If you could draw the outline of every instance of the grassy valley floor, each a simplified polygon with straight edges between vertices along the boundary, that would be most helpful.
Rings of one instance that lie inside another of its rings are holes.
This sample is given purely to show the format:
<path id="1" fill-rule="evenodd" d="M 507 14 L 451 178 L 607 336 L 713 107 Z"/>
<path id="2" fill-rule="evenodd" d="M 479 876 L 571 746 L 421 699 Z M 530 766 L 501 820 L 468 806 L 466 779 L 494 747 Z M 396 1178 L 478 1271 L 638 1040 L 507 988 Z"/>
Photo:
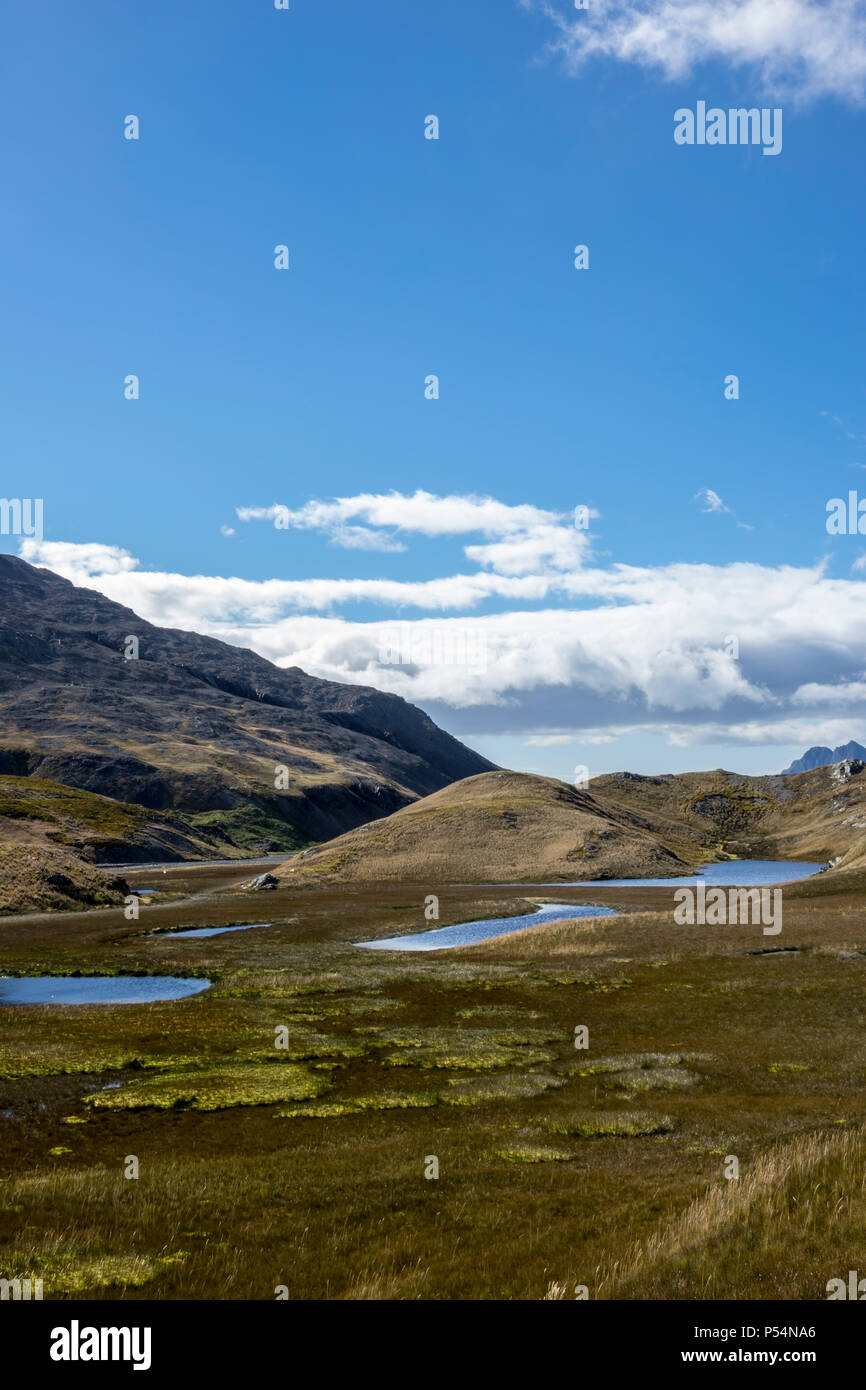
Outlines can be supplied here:
<path id="1" fill-rule="evenodd" d="M 440 919 L 424 921 L 424 884 L 237 891 L 238 868 L 184 869 L 138 879 L 161 890 L 130 923 L 118 909 L 2 920 L 0 966 L 4 973 L 207 975 L 214 987 L 179 1002 L 126 1006 L 0 1007 L 0 1276 L 42 1277 L 45 1298 L 273 1299 L 279 1285 L 294 1299 L 572 1299 L 579 1284 L 594 1298 L 826 1298 L 827 1281 L 866 1267 L 866 1047 L 864 1011 L 866 872 L 824 876 L 784 889 L 784 931 L 765 937 L 759 927 L 675 926 L 672 889 L 439 889 Z M 612 905 L 620 917 L 549 923 L 469 949 L 410 955 L 356 949 L 353 942 L 526 909 L 541 898 Z M 259 930 L 206 938 L 172 939 L 173 928 L 271 922 Z M 589 1028 L 589 1048 L 574 1047 L 577 1027 Z"/>

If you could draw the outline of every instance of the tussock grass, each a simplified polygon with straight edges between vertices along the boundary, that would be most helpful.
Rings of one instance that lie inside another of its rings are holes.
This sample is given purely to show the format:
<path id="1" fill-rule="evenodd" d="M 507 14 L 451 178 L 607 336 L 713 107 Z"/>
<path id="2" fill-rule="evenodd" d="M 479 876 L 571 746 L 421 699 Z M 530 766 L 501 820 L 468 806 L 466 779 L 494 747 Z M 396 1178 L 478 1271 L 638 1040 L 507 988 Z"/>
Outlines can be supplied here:
<path id="1" fill-rule="evenodd" d="M 555 1054 L 539 1045 L 561 1036 L 551 1030 L 533 1029 L 475 1029 L 463 1026 L 416 1029 L 387 1029 L 379 1031 L 374 1040 L 376 1046 L 395 1045 L 395 1050 L 386 1053 L 382 1058 L 383 1065 L 393 1067 L 435 1068 L 484 1071 L 518 1065 L 534 1065 L 556 1061 Z"/>
<path id="2" fill-rule="evenodd" d="M 449 1079 L 444 1090 L 385 1092 L 356 1095 L 324 1102 L 298 1106 L 291 1109 L 278 1111 L 275 1118 L 332 1118 L 374 1110 L 426 1108 L 438 1105 L 470 1107 L 483 1104 L 536 1098 L 548 1090 L 562 1087 L 565 1083 L 561 1077 L 540 1073 L 507 1073 L 477 1077 Z"/>
<path id="3" fill-rule="evenodd" d="M 412 1263 L 400 1266 L 393 1262 L 388 1262 L 375 1269 L 367 1269 L 353 1276 L 346 1292 L 340 1296 L 345 1300 L 356 1301 L 369 1301 L 419 1299 L 425 1297 L 425 1288 L 430 1271 L 421 1258 Z"/>
<path id="4" fill-rule="evenodd" d="M 622 1070 L 605 1079 L 605 1085 L 614 1087 L 632 1094 L 636 1092 L 652 1090 L 684 1090 L 700 1084 L 700 1075 L 684 1068 L 672 1067 L 659 1067 L 651 1069 L 638 1068 Z"/>
<path id="5" fill-rule="evenodd" d="M 438 1104 L 439 1094 L 432 1092 L 382 1092 L 295 1107 L 291 1109 L 277 1111 L 274 1118 L 331 1118 L 380 1110 L 428 1108 Z"/>
<path id="6" fill-rule="evenodd" d="M 861 1245 L 866 1208 L 866 1128 L 847 1131 L 818 1133 L 773 1147 L 742 1166 L 738 1181 L 720 1178 L 673 1220 L 662 1224 L 649 1238 L 634 1243 L 620 1258 L 606 1260 L 596 1272 L 596 1296 L 606 1298 L 825 1298 L 827 1280 L 846 1275 L 852 1242 Z"/>
<path id="7" fill-rule="evenodd" d="M 609 955 L 611 948 L 605 934 L 605 927 L 612 919 L 607 916 L 581 918 L 550 919 L 518 929 L 513 932 L 458 949 L 472 952 L 481 958 L 488 955 L 501 959 L 544 959 L 553 954 L 560 957 Z M 604 890 L 598 890 L 600 896 Z"/>
<path id="8" fill-rule="evenodd" d="M 593 1058 L 587 1054 L 586 1060 L 573 1064 L 569 1069 L 570 1074 L 575 1075 L 590 1076 L 605 1073 L 615 1073 L 677 1068 L 691 1062 L 707 1062 L 713 1060 L 709 1054 L 688 1052 L 667 1054 L 657 1053 L 629 1053 L 617 1056 Z"/>
<path id="9" fill-rule="evenodd" d="M 541 1095 L 548 1090 L 561 1088 L 565 1083 L 563 1078 L 546 1073 L 507 1073 L 463 1079 L 450 1079 L 445 1090 L 439 1092 L 442 1103 L 450 1105 L 473 1105 L 487 1102 L 531 1099 Z"/>
<path id="10" fill-rule="evenodd" d="M 586 1139 L 607 1138 L 642 1137 L 668 1134 L 675 1128 L 675 1122 L 670 1116 L 638 1111 L 610 1113 L 601 1112 L 578 1114 L 549 1121 L 550 1132 Z"/>
<path id="11" fill-rule="evenodd" d="M 519 1048 L 491 1042 L 478 1043 L 455 1040 L 401 1049 L 385 1054 L 381 1060 L 383 1065 L 391 1067 L 411 1067 L 423 1069 L 488 1070 L 518 1065 L 533 1066 L 555 1062 L 555 1054 L 539 1048 Z"/>
<path id="12" fill-rule="evenodd" d="M 574 1156 L 571 1151 L 546 1145 L 527 1143 L 520 1143 L 495 1150 L 490 1156 L 513 1163 L 538 1163 L 571 1161 Z"/>

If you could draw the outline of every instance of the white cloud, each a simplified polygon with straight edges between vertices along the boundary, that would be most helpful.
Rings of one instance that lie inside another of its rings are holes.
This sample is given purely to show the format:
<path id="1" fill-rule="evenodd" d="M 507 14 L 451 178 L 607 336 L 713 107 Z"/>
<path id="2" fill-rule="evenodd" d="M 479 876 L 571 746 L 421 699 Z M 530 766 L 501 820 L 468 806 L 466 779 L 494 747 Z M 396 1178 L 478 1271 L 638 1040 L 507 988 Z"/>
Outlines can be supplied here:
<path id="1" fill-rule="evenodd" d="M 399 552 L 407 549 L 397 532 L 440 539 L 477 533 L 485 537 L 485 543 L 464 546 L 464 555 L 474 563 L 504 575 L 516 576 L 534 573 L 540 567 L 566 571 L 581 565 L 589 554 L 589 533 L 573 525 L 573 515 L 548 511 L 528 504 L 509 505 L 489 497 L 454 495 L 442 497 L 420 490 L 411 495 L 397 493 L 360 495 L 328 501 L 312 501 L 296 510 L 278 502 L 267 506 L 244 506 L 236 509 L 239 521 L 271 521 L 278 530 L 313 530 L 325 534 L 333 544 L 346 548 Z M 587 509 L 587 518 L 599 515 Z"/>
<path id="2" fill-rule="evenodd" d="M 361 545 L 403 549 L 405 535 L 483 537 L 463 548 L 474 569 L 418 581 L 396 578 L 263 579 L 146 571 L 129 552 L 113 545 L 23 540 L 21 556 L 107 595 L 155 624 L 202 632 L 257 651 L 280 666 L 297 665 L 315 675 L 395 692 L 426 707 L 457 734 L 514 734 L 539 747 L 608 740 L 629 732 L 657 730 L 674 743 L 845 742 L 850 719 L 866 717 L 866 687 L 862 654 L 866 646 L 866 609 L 862 579 L 829 579 L 825 564 L 802 568 L 753 564 L 594 565 L 573 516 L 476 497 L 439 497 L 418 491 L 313 502 L 288 515 L 288 523 L 353 548 L 360 530 Z M 273 520 L 289 510 L 274 507 L 238 509 L 241 519 Z M 718 493 L 706 488 L 697 497 L 709 512 L 731 512 Z M 346 611 L 356 604 L 379 607 L 382 616 L 357 620 Z"/>
<path id="3" fill-rule="evenodd" d="M 701 511 L 708 514 L 725 514 L 735 518 L 736 514 L 732 508 L 725 504 L 720 495 L 714 490 L 710 488 L 702 488 L 696 493 L 694 498 L 701 506 Z M 740 529 L 750 531 L 754 530 L 753 525 L 737 520 L 735 525 Z"/>
<path id="4" fill-rule="evenodd" d="M 610 743 L 617 738 L 664 737 L 669 746 L 678 748 L 739 745 L 743 747 L 777 747 L 822 745 L 836 747 L 854 737 L 858 741 L 866 741 L 866 717 L 854 722 L 850 719 L 793 719 L 787 716 L 773 719 L 732 722 L 700 722 L 688 725 L 662 721 L 634 723 L 619 726 L 614 736 L 607 730 L 590 727 L 576 728 L 571 736 L 585 745 Z"/>
<path id="5" fill-rule="evenodd" d="M 491 597 L 526 603 L 541 600 L 560 590 L 569 592 L 573 583 L 566 577 L 535 575 L 512 577 L 484 573 L 455 575 L 424 581 L 404 581 L 397 579 L 328 579 L 251 581 L 241 578 L 141 571 L 138 561 L 116 547 L 27 540 L 21 543 L 20 555 L 31 563 L 44 565 L 76 584 L 102 587 L 95 579 L 103 580 L 110 597 L 133 608 L 150 622 L 193 629 L 198 623 L 211 624 L 242 622 L 266 623 L 277 619 L 288 610 L 325 612 L 341 605 L 366 602 L 398 609 L 413 607 L 430 611 L 470 610 Z"/>
<path id="6" fill-rule="evenodd" d="M 866 5 L 863 0 L 606 0 L 576 14 L 568 0 L 521 0 L 526 8 L 539 8 L 553 20 L 559 34 L 550 47 L 561 54 L 574 72 L 592 58 L 608 58 L 658 71 L 668 80 L 687 79 L 698 65 L 712 61 L 755 72 L 763 90 L 792 97 L 812 98 L 833 95 L 859 104 L 866 89 Z"/>
<path id="7" fill-rule="evenodd" d="M 341 524 L 332 529 L 330 536 L 331 543 L 343 548 L 391 553 L 399 553 L 406 550 L 405 544 L 395 537 L 361 526 L 352 526 Z"/>
<path id="8" fill-rule="evenodd" d="M 459 734 L 515 732 L 542 746 L 575 738 L 603 741 L 630 731 L 656 729 L 676 743 L 844 741 L 853 731 L 834 711 L 866 716 L 866 690 L 861 682 L 866 620 L 862 580 L 828 578 L 824 567 L 798 568 L 751 564 L 588 567 L 515 576 L 478 572 L 423 581 L 377 580 L 263 580 L 146 572 L 128 552 L 112 546 L 29 541 L 22 542 L 21 555 L 103 593 L 154 623 L 199 631 L 254 649 L 272 661 L 340 681 L 367 684 L 421 703 Z M 382 654 L 392 641 L 396 623 L 412 650 L 460 652 L 467 644 L 485 659 L 414 659 L 387 665 Z M 358 621 L 333 613 L 336 605 L 364 601 L 382 605 L 382 619 Z M 478 612 L 485 599 L 507 603 L 507 611 Z M 729 636 L 739 639 L 740 660 L 729 654 Z M 426 611 L 407 619 L 410 606 Z"/>
<path id="9" fill-rule="evenodd" d="M 21 557 L 33 564 L 42 565 L 70 579 L 75 583 L 82 584 L 89 578 L 96 575 L 103 576 L 117 575 L 137 569 L 140 562 L 127 551 L 117 546 L 98 543 L 51 542 L 26 538 L 21 542 L 19 550 Z"/>
<path id="10" fill-rule="evenodd" d="M 362 519 L 366 524 L 380 528 L 389 526 L 434 537 L 480 531 L 491 537 L 530 529 L 540 523 L 551 523 L 558 519 L 558 514 L 542 510 L 530 504 L 509 505 L 492 498 L 469 495 L 451 495 L 443 497 L 420 490 L 411 495 L 392 492 L 385 494 L 362 494 L 325 502 L 314 499 L 295 511 L 282 504 L 273 504 L 269 507 L 243 507 L 236 509 L 240 519 L 276 519 L 281 515 L 289 527 L 325 531 L 353 519 Z"/>
<path id="11" fill-rule="evenodd" d="M 807 705 L 812 706 L 820 704 L 832 707 L 841 706 L 861 706 L 866 713 L 866 683 L 862 680 L 841 681 L 837 686 L 813 682 L 802 685 L 792 694 L 791 703 L 795 705 Z"/>
<path id="12" fill-rule="evenodd" d="M 701 504 L 701 510 L 707 513 L 723 513 L 732 514 L 730 509 L 722 500 L 718 493 L 709 488 L 702 488 L 693 498 Z"/>
<path id="13" fill-rule="evenodd" d="M 776 720 L 758 720 L 729 724 L 700 724 L 687 728 L 681 726 L 664 729 L 672 746 L 684 747 L 719 743 L 758 747 L 766 745 L 786 746 L 791 745 L 806 747 L 816 745 L 835 747 L 847 741 L 866 728 L 864 719 L 853 725 L 850 719 L 830 719 L 824 718 L 804 719 L 780 718 Z M 656 725 L 652 732 L 660 732 Z"/>

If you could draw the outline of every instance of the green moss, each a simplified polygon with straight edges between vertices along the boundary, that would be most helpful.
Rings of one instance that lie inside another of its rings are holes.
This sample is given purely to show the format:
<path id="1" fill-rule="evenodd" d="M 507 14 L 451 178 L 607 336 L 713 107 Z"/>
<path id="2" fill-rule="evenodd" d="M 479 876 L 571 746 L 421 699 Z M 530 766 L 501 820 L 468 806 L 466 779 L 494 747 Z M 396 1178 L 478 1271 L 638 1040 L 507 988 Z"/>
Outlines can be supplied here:
<path id="1" fill-rule="evenodd" d="M 210 1054 L 204 1050 L 161 1054 L 148 1052 L 135 1053 L 119 1048 L 92 1048 L 55 1038 L 49 1042 L 41 1038 L 28 1048 L 23 1045 L 0 1048 L 0 1079 L 57 1075 L 98 1074 L 123 1070 L 144 1071 L 200 1071 L 225 1062 L 276 1062 L 360 1058 L 368 1050 L 362 1040 L 293 1028 L 293 1023 L 304 1021 L 291 1015 L 287 1020 L 289 1031 L 288 1049 L 276 1049 L 272 1030 L 266 1025 L 259 1030 L 234 1030 L 235 1046 L 227 1053 L 216 1050 Z M 271 1038 L 263 1042 L 258 1039 L 270 1031 Z M 217 1048 L 221 1039 L 215 1038 Z"/>
<path id="2" fill-rule="evenodd" d="M 688 1089 L 699 1083 L 700 1077 L 695 1073 L 684 1068 L 672 1067 L 658 1067 L 650 1069 L 638 1068 L 627 1069 L 613 1074 L 606 1078 L 605 1084 L 614 1086 L 631 1092 L 651 1090 L 673 1090 Z"/>
<path id="3" fill-rule="evenodd" d="M 174 1073 L 137 1079 L 116 1090 L 95 1093 L 84 1098 L 86 1104 L 98 1110 L 179 1109 L 210 1111 L 243 1106 L 256 1106 L 314 1098 L 326 1092 L 332 1084 L 328 1078 L 316 1074 L 309 1068 L 288 1063 L 259 1065 L 249 1064 L 232 1065 L 201 1072 Z"/>
<path id="4" fill-rule="evenodd" d="M 457 1106 L 469 1106 L 490 1102 L 533 1098 L 552 1088 L 562 1087 L 565 1083 L 562 1078 L 546 1073 L 508 1073 L 499 1075 L 449 1080 L 446 1089 L 440 1092 L 440 1100 L 445 1104 Z"/>
<path id="5" fill-rule="evenodd" d="M 543 1145 L 524 1143 L 514 1145 L 494 1151 L 489 1157 L 499 1158 L 509 1162 L 524 1163 L 559 1162 L 571 1160 L 574 1156 L 570 1151 Z"/>
<path id="6" fill-rule="evenodd" d="M 126 1048 L 94 1048 L 41 1039 L 30 1047 L 10 1045 L 0 1048 L 0 1079 L 94 1073 L 141 1066 L 140 1060 Z"/>
<path id="7" fill-rule="evenodd" d="M 408 1049 L 454 1044 L 468 1048 L 476 1044 L 480 1047 L 492 1045 L 507 1047 L 528 1047 L 564 1039 L 563 1029 L 559 1028 L 548 1029 L 526 1028 L 500 1028 L 490 1029 L 440 1026 L 426 1028 L 420 1027 L 414 1028 L 402 1027 L 377 1030 L 380 1045 L 393 1045 Z"/>
<path id="8" fill-rule="evenodd" d="M 259 1060 L 269 1059 L 299 1061 L 318 1059 L 347 1059 L 363 1057 L 368 1050 L 367 1044 L 358 1039 L 348 1039 L 326 1034 L 294 1031 L 289 1024 L 288 1047 L 278 1050 L 273 1046 L 252 1051 L 248 1055 Z"/>
<path id="9" fill-rule="evenodd" d="M 396 1046 L 382 1059 L 385 1066 L 476 1070 L 487 1071 L 509 1066 L 536 1065 L 555 1061 L 554 1054 L 534 1044 L 561 1036 L 559 1031 L 527 1030 L 495 1030 L 439 1027 L 433 1028 L 381 1030 L 373 1040 L 375 1046 Z"/>
<path id="10" fill-rule="evenodd" d="M 583 1138 L 622 1137 L 641 1137 L 667 1133 L 673 1130 L 674 1122 L 669 1116 L 655 1115 L 644 1112 L 624 1112 L 617 1114 L 589 1113 L 551 1121 L 548 1126 L 553 1133 Z"/>
<path id="11" fill-rule="evenodd" d="M 518 1065 L 539 1065 L 549 1063 L 555 1060 L 554 1054 L 540 1049 L 508 1047 L 492 1044 L 478 1045 L 442 1044 L 410 1049 L 403 1049 L 387 1054 L 383 1059 L 383 1065 L 394 1067 L 414 1067 L 424 1069 L 449 1069 L 483 1071 Z"/>
<path id="12" fill-rule="evenodd" d="M 562 1078 L 547 1073 L 511 1074 L 449 1080 L 444 1091 L 387 1091 L 348 1097 L 309 1105 L 303 1105 L 276 1113 L 278 1118 L 328 1118 L 377 1110 L 427 1108 L 440 1104 L 467 1107 L 491 1102 L 534 1098 L 548 1090 L 566 1084 Z"/>
<path id="13" fill-rule="evenodd" d="M 180 1251 L 168 1255 L 145 1257 L 137 1255 L 87 1255 L 70 1252 L 55 1252 L 43 1256 L 35 1255 L 28 1257 L 28 1273 L 19 1277 L 41 1278 L 44 1283 L 44 1294 L 50 1297 L 58 1295 L 81 1296 L 95 1290 L 111 1288 L 119 1289 L 140 1287 L 149 1283 L 168 1267 L 186 1260 L 186 1252 Z"/>
<path id="14" fill-rule="evenodd" d="M 686 1063 L 712 1061 L 711 1054 L 689 1052 L 668 1054 L 656 1053 L 631 1053 L 584 1060 L 570 1065 L 565 1069 L 569 1075 L 590 1076 L 605 1073 L 633 1073 L 639 1071 L 649 1072 L 658 1069 L 668 1069 L 680 1067 Z"/>
<path id="15" fill-rule="evenodd" d="M 283 1110 L 277 1112 L 275 1118 L 329 1118 L 372 1111 L 399 1109 L 429 1108 L 438 1104 L 437 1092 L 380 1092 Z"/>
<path id="16" fill-rule="evenodd" d="M 332 1118 L 357 1113 L 359 1108 L 346 1101 L 333 1101 L 314 1104 L 275 1112 L 274 1118 L 280 1119 L 293 1118 Z"/>
<path id="17" fill-rule="evenodd" d="M 476 1005 L 464 1008 L 456 1011 L 455 1017 L 462 1020 L 471 1020 L 477 1018 L 498 1020 L 515 1024 L 519 1024 L 526 1020 L 533 1020 L 543 1017 L 539 1012 L 522 1010 L 513 1006 L 489 1004 L 491 1005 Z"/>

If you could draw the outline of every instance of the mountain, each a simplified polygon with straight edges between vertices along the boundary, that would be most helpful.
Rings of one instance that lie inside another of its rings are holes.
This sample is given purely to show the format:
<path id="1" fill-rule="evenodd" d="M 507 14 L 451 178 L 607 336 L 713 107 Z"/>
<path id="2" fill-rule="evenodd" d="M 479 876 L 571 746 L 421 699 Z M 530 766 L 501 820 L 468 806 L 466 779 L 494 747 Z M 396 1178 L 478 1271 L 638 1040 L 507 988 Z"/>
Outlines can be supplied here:
<path id="1" fill-rule="evenodd" d="M 866 749 L 860 744 L 852 740 L 847 744 L 832 750 L 823 746 L 813 746 L 800 758 L 794 761 L 785 771 L 782 775 L 793 775 L 850 759 L 857 759 L 866 760 Z"/>
<path id="2" fill-rule="evenodd" d="M 400 881 L 420 884 L 577 881 L 622 877 L 660 878 L 691 872 L 702 862 L 729 859 L 807 860 L 844 869 L 866 867 L 866 760 L 847 759 L 796 775 L 746 776 L 721 770 L 650 777 L 624 772 L 596 777 L 582 790 L 547 777 L 498 771 L 459 781 L 381 820 L 342 835 L 283 864 L 275 872 L 281 882 L 305 886 L 316 881 Z"/>
<path id="3" fill-rule="evenodd" d="M 281 669 L 250 651 L 186 631 L 156 627 L 119 604 L 14 557 L 0 555 L 0 772 L 20 795 L 22 778 L 73 788 L 148 812 L 145 823 L 132 827 L 116 809 L 117 834 L 91 836 L 91 857 L 101 862 L 190 857 L 209 844 L 233 845 L 236 855 L 264 846 L 289 849 L 330 837 L 387 814 L 458 779 L 490 770 L 494 765 L 437 727 L 424 713 L 395 695 L 313 678 L 296 667 Z M 72 809 L 81 816 L 99 819 L 97 802 Z"/>
<path id="4" fill-rule="evenodd" d="M 347 833 L 280 866 L 276 878 L 292 885 L 313 879 L 338 880 L 484 883 L 592 879 L 625 875 L 657 877 L 686 872 L 691 867 L 650 831 L 644 819 L 607 801 L 603 796 L 543 776 L 496 771 L 459 781 L 380 820 Z"/>
<path id="5" fill-rule="evenodd" d="M 866 851 L 866 760 L 847 759 L 794 775 L 746 776 L 722 770 L 649 777 L 622 772 L 594 778 L 588 787 L 610 805 L 643 817 L 650 829 L 683 858 L 762 858 L 824 862 L 840 860 L 843 867 L 851 867 Z"/>

